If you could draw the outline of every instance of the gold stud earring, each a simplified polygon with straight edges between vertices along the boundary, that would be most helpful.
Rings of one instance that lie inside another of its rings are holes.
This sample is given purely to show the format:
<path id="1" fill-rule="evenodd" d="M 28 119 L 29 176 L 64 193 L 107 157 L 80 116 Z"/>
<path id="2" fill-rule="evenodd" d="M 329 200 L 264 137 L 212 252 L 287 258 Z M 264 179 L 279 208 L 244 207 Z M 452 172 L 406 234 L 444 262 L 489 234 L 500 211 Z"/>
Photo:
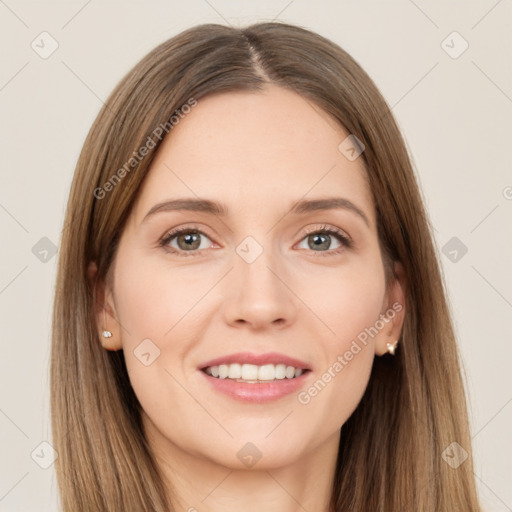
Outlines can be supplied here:
<path id="1" fill-rule="evenodd" d="M 398 341 L 397 341 L 393 344 L 392 344 L 388 342 L 387 345 L 387 352 L 394 356 L 396 348 L 397 347 Z"/>
<path id="2" fill-rule="evenodd" d="M 112 332 L 106 329 L 106 327 L 104 327 L 104 329 L 102 333 L 102 335 L 104 338 L 108 338 L 112 337 Z M 106 326 L 106 311 L 104 308 L 104 326 Z"/>

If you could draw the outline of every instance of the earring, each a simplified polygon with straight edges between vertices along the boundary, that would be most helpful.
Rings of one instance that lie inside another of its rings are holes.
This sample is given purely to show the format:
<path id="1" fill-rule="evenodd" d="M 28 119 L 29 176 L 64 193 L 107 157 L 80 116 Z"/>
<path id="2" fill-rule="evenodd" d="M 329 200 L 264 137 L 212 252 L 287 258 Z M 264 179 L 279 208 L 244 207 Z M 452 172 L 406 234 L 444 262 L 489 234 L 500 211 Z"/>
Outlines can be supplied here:
<path id="1" fill-rule="evenodd" d="M 392 344 L 388 342 L 387 345 L 387 352 L 394 356 L 396 348 L 397 347 L 398 341 L 397 341 L 393 344 Z"/>
<path id="2" fill-rule="evenodd" d="M 102 335 L 104 338 L 108 338 L 112 337 L 112 332 L 111 332 L 105 328 L 102 334 Z M 106 325 L 106 311 L 104 308 L 104 325 Z"/>

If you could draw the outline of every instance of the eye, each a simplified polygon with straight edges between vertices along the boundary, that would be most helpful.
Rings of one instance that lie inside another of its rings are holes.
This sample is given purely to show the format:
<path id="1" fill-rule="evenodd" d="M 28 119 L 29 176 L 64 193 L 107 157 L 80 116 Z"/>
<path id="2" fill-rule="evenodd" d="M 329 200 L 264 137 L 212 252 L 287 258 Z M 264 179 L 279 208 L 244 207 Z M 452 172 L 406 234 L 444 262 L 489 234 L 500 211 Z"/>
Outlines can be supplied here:
<path id="1" fill-rule="evenodd" d="M 307 235 L 302 240 L 307 243 L 306 249 L 310 249 L 314 252 L 329 253 L 320 255 L 324 256 L 341 253 L 346 248 L 351 247 L 352 242 L 349 236 L 339 229 L 326 226 L 322 226 L 321 228 L 317 228 L 309 231 Z M 330 248 L 333 238 L 337 241 L 339 245 L 333 249 Z"/>
<path id="2" fill-rule="evenodd" d="M 158 244 L 167 251 L 182 256 L 194 256 L 201 255 L 201 250 L 209 248 L 211 244 L 203 243 L 203 237 L 211 242 L 211 240 L 203 231 L 191 226 L 174 229 L 163 237 Z M 349 236 L 338 228 L 330 227 L 324 225 L 319 228 L 309 230 L 307 234 L 300 242 L 306 241 L 307 245 L 306 249 L 319 253 L 319 256 L 327 256 L 337 254 L 352 246 L 352 241 Z M 331 248 L 333 237 L 338 243 L 338 247 Z M 304 247 L 298 247 L 304 250 Z"/>
<path id="3" fill-rule="evenodd" d="M 202 236 L 210 240 L 208 236 L 198 229 L 189 227 L 174 229 L 165 235 L 160 242 L 160 246 L 173 253 L 179 254 L 181 256 L 194 256 L 200 254 L 198 250 L 208 248 L 210 244 L 202 244 Z"/>

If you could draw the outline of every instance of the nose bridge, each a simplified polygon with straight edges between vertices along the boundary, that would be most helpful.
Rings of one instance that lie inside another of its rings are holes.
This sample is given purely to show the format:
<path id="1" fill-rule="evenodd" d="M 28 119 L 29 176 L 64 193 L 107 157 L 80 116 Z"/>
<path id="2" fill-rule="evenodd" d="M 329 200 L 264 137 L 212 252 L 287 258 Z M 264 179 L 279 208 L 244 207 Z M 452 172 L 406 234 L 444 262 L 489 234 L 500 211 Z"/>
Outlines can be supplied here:
<path id="1" fill-rule="evenodd" d="M 287 280 L 285 267 L 279 257 L 279 253 L 276 246 L 272 243 L 270 235 L 261 234 L 256 236 L 247 236 L 235 247 L 234 267 L 230 275 L 229 286 L 231 290 L 226 304 L 225 311 L 229 322 L 244 321 L 254 325 L 269 324 L 276 321 L 288 323 L 294 319 L 296 306 L 293 295 L 285 284 Z"/>
<path id="2" fill-rule="evenodd" d="M 271 236 L 258 235 L 258 239 L 250 235 L 239 243 L 236 249 L 235 269 L 236 279 L 242 287 L 252 293 L 259 291 L 264 294 L 281 295 L 283 284 L 275 275 L 277 269 L 283 266 L 278 261 L 278 255 L 271 241 Z"/>

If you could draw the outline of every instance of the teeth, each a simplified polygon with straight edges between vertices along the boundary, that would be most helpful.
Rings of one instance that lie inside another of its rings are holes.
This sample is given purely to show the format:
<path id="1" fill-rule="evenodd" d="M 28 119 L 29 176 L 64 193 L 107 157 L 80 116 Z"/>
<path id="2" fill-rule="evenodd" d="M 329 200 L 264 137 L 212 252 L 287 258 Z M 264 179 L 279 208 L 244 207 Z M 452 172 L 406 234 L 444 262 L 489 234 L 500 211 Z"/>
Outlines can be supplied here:
<path id="1" fill-rule="evenodd" d="M 220 379 L 224 379 L 227 378 L 229 371 L 229 366 L 224 364 L 223 365 L 219 365 L 218 369 L 219 373 L 219 377 Z"/>
<path id="2" fill-rule="evenodd" d="M 242 379 L 245 380 L 257 380 L 258 378 L 258 366 L 250 364 L 243 364 L 242 367 Z"/>
<path id="3" fill-rule="evenodd" d="M 242 377 L 242 366 L 239 364 L 234 363 L 236 364 L 233 364 L 229 365 L 228 378 L 233 379 L 238 379 Z"/>
<path id="4" fill-rule="evenodd" d="M 279 364 L 275 366 L 275 378 L 278 379 L 284 379 L 286 376 L 286 365 L 282 364 Z M 292 368 L 294 367 L 289 367 Z"/>
<path id="5" fill-rule="evenodd" d="M 274 380 L 276 376 L 275 366 L 271 364 L 267 364 L 267 365 L 260 366 L 258 369 L 258 380 L 268 381 L 270 380 Z"/>
<path id="6" fill-rule="evenodd" d="M 295 374 L 295 368 L 288 366 L 286 369 L 285 374 L 286 378 L 293 378 Z"/>
<path id="7" fill-rule="evenodd" d="M 303 373 L 302 369 L 282 364 L 273 365 L 269 364 L 259 366 L 251 364 L 244 364 L 234 363 L 232 364 L 223 364 L 206 368 L 206 373 L 214 377 L 222 379 L 230 379 L 242 381 L 268 381 L 288 379 L 298 377 Z"/>

